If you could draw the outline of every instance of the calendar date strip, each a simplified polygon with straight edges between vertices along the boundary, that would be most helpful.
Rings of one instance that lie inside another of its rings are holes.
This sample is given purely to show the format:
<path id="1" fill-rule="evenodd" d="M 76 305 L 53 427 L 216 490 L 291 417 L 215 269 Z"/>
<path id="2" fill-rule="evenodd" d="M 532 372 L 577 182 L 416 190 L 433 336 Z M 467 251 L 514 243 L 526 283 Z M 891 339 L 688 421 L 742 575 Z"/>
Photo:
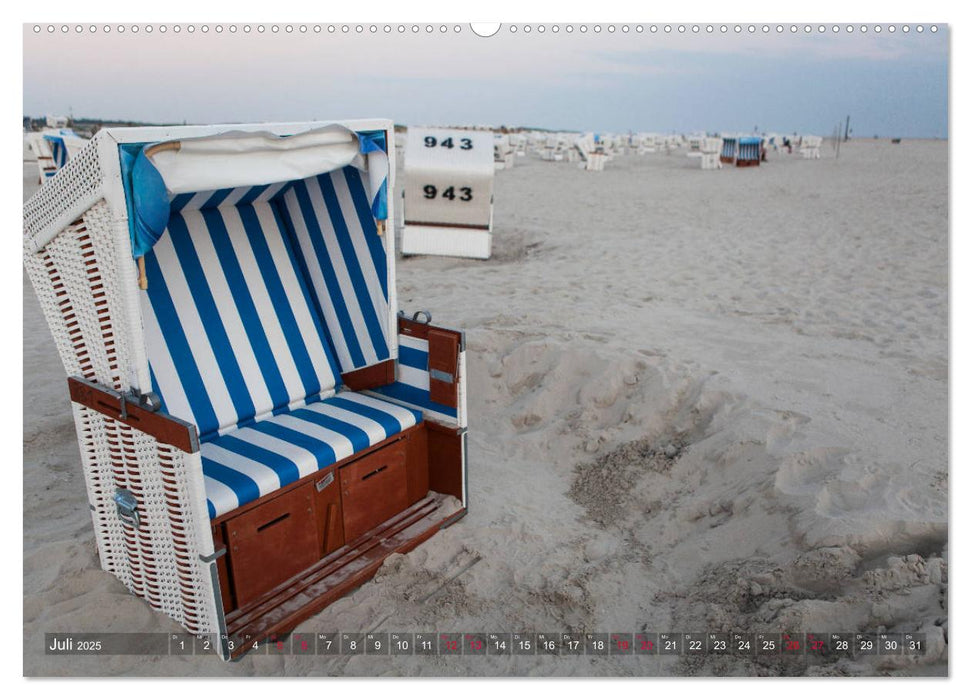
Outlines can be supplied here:
<path id="1" fill-rule="evenodd" d="M 253 642 L 250 654 L 316 655 L 321 656 L 554 656 L 558 657 L 597 656 L 655 657 L 704 655 L 750 657 L 767 656 L 825 658 L 880 656 L 923 656 L 926 652 L 926 634 L 916 632 L 892 633 L 682 633 L 659 632 L 566 633 L 374 632 L 366 633 L 333 632 L 329 633 L 292 633 L 254 641 L 244 637 L 161 633 L 45 633 L 45 655 L 141 655 L 146 656 L 214 654 L 217 649 Z"/>

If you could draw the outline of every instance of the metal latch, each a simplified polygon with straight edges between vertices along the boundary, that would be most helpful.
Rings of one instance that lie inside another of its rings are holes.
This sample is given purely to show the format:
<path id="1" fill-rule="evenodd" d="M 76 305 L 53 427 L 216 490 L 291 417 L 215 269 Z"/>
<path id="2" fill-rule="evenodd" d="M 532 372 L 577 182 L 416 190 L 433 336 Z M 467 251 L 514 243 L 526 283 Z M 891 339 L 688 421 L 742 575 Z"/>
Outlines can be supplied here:
<path id="1" fill-rule="evenodd" d="M 140 517 L 137 509 L 138 503 L 136 498 L 130 491 L 123 489 L 118 489 L 112 498 L 116 504 L 118 515 L 123 522 L 133 525 L 136 528 L 140 527 Z"/>

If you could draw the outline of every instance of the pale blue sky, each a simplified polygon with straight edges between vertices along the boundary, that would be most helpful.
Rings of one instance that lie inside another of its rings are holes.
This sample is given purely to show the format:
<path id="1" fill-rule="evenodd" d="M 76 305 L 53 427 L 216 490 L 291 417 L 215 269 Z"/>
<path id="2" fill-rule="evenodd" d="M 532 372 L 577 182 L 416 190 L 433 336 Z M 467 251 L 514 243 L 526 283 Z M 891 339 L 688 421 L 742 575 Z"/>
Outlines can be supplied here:
<path id="1" fill-rule="evenodd" d="M 462 33 L 411 33 L 383 32 L 343 33 L 285 32 L 261 34 L 223 31 L 167 33 L 96 32 L 34 33 L 30 24 L 24 27 L 24 113 L 37 116 L 50 113 L 163 122 L 196 123 L 387 117 L 406 124 L 501 124 L 602 131 L 748 131 L 757 126 L 762 130 L 827 134 L 849 113 L 856 136 L 946 137 L 948 132 L 948 32 L 887 32 L 832 32 L 785 32 L 726 34 L 671 34 L 629 31 L 580 32 L 538 33 L 535 23 L 531 33 L 502 31 L 488 40 L 474 36 L 464 24 Z"/>

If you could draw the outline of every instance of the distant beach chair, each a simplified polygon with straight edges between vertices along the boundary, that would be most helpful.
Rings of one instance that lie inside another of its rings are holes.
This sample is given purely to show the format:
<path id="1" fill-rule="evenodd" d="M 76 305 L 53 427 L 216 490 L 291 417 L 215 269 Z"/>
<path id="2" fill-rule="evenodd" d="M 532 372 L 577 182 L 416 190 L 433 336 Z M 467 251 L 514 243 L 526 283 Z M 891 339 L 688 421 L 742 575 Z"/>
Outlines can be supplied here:
<path id="1" fill-rule="evenodd" d="M 565 140 L 558 134 L 548 134 L 544 139 L 541 151 L 541 158 L 546 161 L 561 161 L 564 159 L 566 148 Z"/>
<path id="2" fill-rule="evenodd" d="M 636 143 L 636 151 L 638 155 L 643 155 L 651 153 L 656 153 L 658 149 L 658 135 L 651 133 L 647 133 L 645 134 L 639 134 Z"/>
<path id="3" fill-rule="evenodd" d="M 690 158 L 702 158 L 703 152 L 703 146 L 706 136 L 703 134 L 691 134 L 686 139 L 686 155 Z M 701 166 L 704 170 L 704 165 Z"/>
<path id="4" fill-rule="evenodd" d="M 42 183 L 54 176 L 68 161 L 72 157 L 84 147 L 88 140 L 75 133 L 71 128 L 46 128 L 39 132 L 28 132 L 25 136 L 29 149 L 36 159 L 38 167 L 39 182 Z"/>
<path id="5" fill-rule="evenodd" d="M 732 136 L 722 136 L 722 146 L 720 156 L 720 162 L 724 164 L 734 165 L 738 156 L 738 151 L 739 141 L 738 137 Z"/>
<path id="6" fill-rule="evenodd" d="M 43 132 L 44 139 L 49 142 L 54 164 L 57 169 L 61 168 L 88 143 L 89 140 L 80 136 L 70 129 L 62 129 L 55 133 Z"/>
<path id="7" fill-rule="evenodd" d="M 525 135 L 521 133 L 513 133 L 508 136 L 510 144 L 517 158 L 524 158 L 526 155 L 527 143 L 527 139 Z"/>
<path id="8" fill-rule="evenodd" d="M 722 168 L 721 154 L 722 150 L 722 139 L 718 137 L 705 137 L 701 139 L 699 146 L 700 154 L 701 169 L 705 170 Z"/>
<path id="9" fill-rule="evenodd" d="M 384 228 L 391 214 L 394 161 L 392 121 L 326 123 L 103 129 L 24 205 L 24 262 L 67 373 L 85 483 L 101 565 L 134 593 L 196 635 L 210 635 L 221 658 L 236 657 L 271 634 L 282 634 L 369 579 L 391 553 L 408 551 L 465 514 L 465 358 L 463 334 L 398 314 L 393 235 Z"/>
<path id="10" fill-rule="evenodd" d="M 607 158 L 603 148 L 600 136 L 591 132 L 584 134 L 575 141 L 575 149 L 579 156 L 579 168 L 589 171 L 603 171 Z"/>
<path id="11" fill-rule="evenodd" d="M 404 223 L 401 234 L 401 252 L 405 255 L 425 254 L 486 259 L 491 256 L 494 172 L 494 141 L 492 132 L 454 129 L 421 128 L 410 128 L 405 160 L 404 191 Z"/>
<path id="12" fill-rule="evenodd" d="M 495 134 L 494 139 L 494 167 L 496 171 L 513 167 L 515 160 L 515 152 L 510 140 L 510 136 L 506 134 Z"/>
<path id="13" fill-rule="evenodd" d="M 822 137 L 811 135 L 806 135 L 802 137 L 800 149 L 800 155 L 805 159 L 820 159 L 820 149 L 822 142 Z"/>
<path id="14" fill-rule="evenodd" d="M 739 137 L 737 140 L 737 153 L 735 165 L 739 167 L 754 166 L 759 166 L 763 158 L 763 139 L 760 137 Z"/>

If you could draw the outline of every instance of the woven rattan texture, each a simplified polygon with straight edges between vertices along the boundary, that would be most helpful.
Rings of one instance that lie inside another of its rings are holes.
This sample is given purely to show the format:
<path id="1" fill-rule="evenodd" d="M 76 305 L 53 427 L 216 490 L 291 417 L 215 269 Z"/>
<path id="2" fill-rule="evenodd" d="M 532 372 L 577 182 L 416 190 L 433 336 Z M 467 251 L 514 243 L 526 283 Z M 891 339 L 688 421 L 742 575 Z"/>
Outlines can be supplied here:
<path id="1" fill-rule="evenodd" d="M 99 159 L 99 146 L 106 135 L 96 135 L 85 147 L 73 157 L 24 204 L 23 221 L 25 237 L 30 245 L 66 225 L 65 216 L 72 218 L 77 216 L 101 197 L 105 175 Z"/>
<path id="2" fill-rule="evenodd" d="M 216 598 L 209 565 L 199 557 L 213 554 L 200 457 L 157 442 L 154 438 L 110 417 L 78 404 L 73 405 L 83 470 L 102 567 L 117 576 L 128 589 L 183 625 L 191 633 L 219 633 Z M 101 198 L 49 241 L 38 253 L 31 252 L 30 231 L 25 231 L 25 264 L 68 376 L 79 375 L 120 391 L 129 390 L 145 357 L 136 303 L 134 265 L 130 257 L 124 220 Z M 139 526 L 120 518 L 113 497 L 122 488 L 136 496 Z"/>

